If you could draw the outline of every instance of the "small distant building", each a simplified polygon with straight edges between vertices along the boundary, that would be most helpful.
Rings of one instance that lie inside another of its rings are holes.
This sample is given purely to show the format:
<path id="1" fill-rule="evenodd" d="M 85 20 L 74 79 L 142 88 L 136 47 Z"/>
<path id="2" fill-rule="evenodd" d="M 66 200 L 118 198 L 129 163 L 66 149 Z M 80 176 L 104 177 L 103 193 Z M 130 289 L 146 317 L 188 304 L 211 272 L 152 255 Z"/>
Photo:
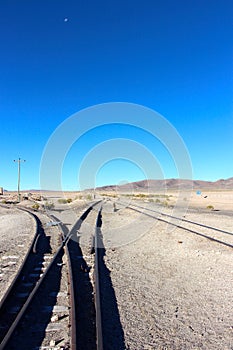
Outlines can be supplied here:
<path id="1" fill-rule="evenodd" d="M 4 191 L 3 187 L 0 187 L 0 195 L 3 195 Z"/>

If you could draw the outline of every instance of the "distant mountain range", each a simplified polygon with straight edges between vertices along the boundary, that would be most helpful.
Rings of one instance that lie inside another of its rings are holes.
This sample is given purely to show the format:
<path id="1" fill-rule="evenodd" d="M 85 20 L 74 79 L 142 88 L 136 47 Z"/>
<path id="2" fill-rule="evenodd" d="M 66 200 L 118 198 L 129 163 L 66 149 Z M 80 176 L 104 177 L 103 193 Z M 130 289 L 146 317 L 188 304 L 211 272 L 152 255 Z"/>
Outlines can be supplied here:
<path id="1" fill-rule="evenodd" d="M 155 180 L 153 179 L 147 180 L 143 180 L 122 185 L 117 186 L 115 185 L 108 185 L 100 187 L 96 187 L 96 191 L 115 191 L 128 192 L 133 191 L 137 192 L 150 191 L 157 191 L 185 189 L 202 190 L 233 190 L 233 177 L 226 179 L 220 179 L 214 182 L 208 181 L 199 180 L 177 179 L 172 178 L 172 179 Z M 33 193 L 40 192 L 52 192 L 56 193 L 60 191 L 46 190 L 31 189 L 29 190 L 23 190 L 20 192 L 29 192 Z M 4 188 L 4 192 L 17 192 L 15 191 L 8 191 Z M 64 191 L 67 192 L 79 192 L 78 190 L 76 191 Z M 87 189 L 86 191 L 94 190 L 92 189 Z"/>
<path id="2" fill-rule="evenodd" d="M 220 179 L 214 182 L 209 181 L 197 180 L 175 179 L 153 180 L 145 180 L 129 183 L 122 185 L 118 186 L 114 185 L 98 187 L 96 190 L 101 191 L 99 190 L 106 191 L 115 191 L 115 190 L 119 191 L 126 192 L 134 190 L 136 192 L 141 192 L 150 190 L 152 191 L 157 190 L 172 190 L 185 189 L 204 190 L 202 189 L 209 190 L 233 190 L 233 177 L 227 179 Z"/>

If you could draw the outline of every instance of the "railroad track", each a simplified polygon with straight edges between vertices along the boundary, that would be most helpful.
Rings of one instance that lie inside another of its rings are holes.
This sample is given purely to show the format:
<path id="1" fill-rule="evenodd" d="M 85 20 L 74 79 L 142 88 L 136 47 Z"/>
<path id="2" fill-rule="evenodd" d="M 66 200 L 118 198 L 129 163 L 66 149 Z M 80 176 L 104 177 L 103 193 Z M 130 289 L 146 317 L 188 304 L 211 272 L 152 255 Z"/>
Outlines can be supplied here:
<path id="1" fill-rule="evenodd" d="M 45 232 L 41 221 L 37 215 L 26 209 L 18 208 L 20 210 L 28 212 L 36 221 L 36 232 L 26 255 L 16 275 L 7 291 L 1 301 L 0 306 L 0 349 L 5 348 L 5 344 L 11 333 L 13 328 L 15 327 L 18 321 L 18 316 L 26 304 L 29 297 L 32 293 L 42 276 L 45 268 L 45 264 L 53 257 L 52 251 L 57 248 L 51 246 L 50 237 Z"/>
<path id="2" fill-rule="evenodd" d="M 115 328 L 118 321 L 120 330 L 120 322 L 117 318 L 118 313 L 116 300 L 111 282 L 110 272 L 104 262 L 105 251 L 101 229 L 103 201 L 94 203 L 88 208 L 84 212 L 69 232 L 63 223 L 59 226 L 63 232 L 60 245 L 55 254 L 48 254 L 48 247 L 42 233 L 36 235 L 28 255 L 31 260 L 21 269 L 15 282 L 5 296 L 0 306 L 0 350 L 15 349 L 69 349 L 74 350 L 79 349 L 92 350 L 115 349 L 114 344 L 111 348 L 111 322 Z M 233 233 L 214 227 L 182 218 L 176 217 L 159 211 L 154 208 L 148 208 L 135 204 L 126 205 L 122 202 L 118 202 L 118 204 L 152 218 L 212 241 L 233 248 Z M 92 255 L 86 253 L 80 242 L 80 229 L 85 220 L 91 216 L 93 217 L 92 224 L 93 236 L 91 248 Z M 57 220 L 56 216 L 51 216 L 51 220 Z M 123 338 L 119 331 L 118 336 Z"/>
<path id="3" fill-rule="evenodd" d="M 0 349 L 72 349 L 103 349 L 100 294 L 99 279 L 99 266 L 100 260 L 98 256 L 100 240 L 101 205 L 98 209 L 95 228 L 94 230 L 95 242 L 94 284 L 91 283 L 89 275 L 90 269 L 81 250 L 77 233 L 83 222 L 98 202 L 89 207 L 77 221 L 69 233 L 63 233 L 62 242 L 56 253 L 49 258 L 46 249 L 39 238 L 35 238 L 16 279 L 3 299 L 0 308 L 0 319 L 1 323 L 0 336 Z M 88 295 L 89 301 L 85 300 L 85 295 Z"/>
<path id="4" fill-rule="evenodd" d="M 183 217 L 178 217 L 168 214 L 162 212 L 155 209 L 148 208 L 135 204 L 131 204 L 129 205 L 121 201 L 118 202 L 118 203 L 127 207 L 127 208 L 157 220 L 168 224 L 175 227 L 185 230 L 190 233 L 200 236 L 211 241 L 228 247 L 233 248 L 233 232 L 226 231 L 219 228 L 207 225 L 197 222 L 189 220 Z"/>

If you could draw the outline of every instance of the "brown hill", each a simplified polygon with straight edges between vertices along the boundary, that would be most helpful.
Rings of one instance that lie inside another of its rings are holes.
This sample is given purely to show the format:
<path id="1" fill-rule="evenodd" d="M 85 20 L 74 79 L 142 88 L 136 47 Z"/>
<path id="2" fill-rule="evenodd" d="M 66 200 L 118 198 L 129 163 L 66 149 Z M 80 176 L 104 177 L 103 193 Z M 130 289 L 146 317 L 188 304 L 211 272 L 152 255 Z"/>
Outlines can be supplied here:
<path id="1" fill-rule="evenodd" d="M 209 190 L 233 190 L 233 177 L 227 179 L 221 179 L 214 182 L 208 181 L 198 180 L 176 179 L 152 180 L 153 179 L 148 180 L 144 180 L 130 183 L 118 186 L 113 185 L 98 187 L 97 190 L 108 191 L 120 191 L 127 192 L 133 190 L 137 192 L 160 190 L 172 190 L 185 189 L 204 190 L 202 189 Z"/>

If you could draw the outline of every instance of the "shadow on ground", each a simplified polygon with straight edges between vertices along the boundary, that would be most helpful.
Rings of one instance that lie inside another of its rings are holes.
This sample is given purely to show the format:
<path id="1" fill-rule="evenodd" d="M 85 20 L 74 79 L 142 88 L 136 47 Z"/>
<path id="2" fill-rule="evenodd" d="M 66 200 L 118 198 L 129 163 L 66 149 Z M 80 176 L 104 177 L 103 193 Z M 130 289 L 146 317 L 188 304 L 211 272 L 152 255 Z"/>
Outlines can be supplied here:
<path id="1" fill-rule="evenodd" d="M 103 350 L 125 350 L 126 348 L 123 329 L 120 318 L 117 301 L 113 285 L 112 286 L 111 273 L 107 267 L 104 259 L 106 252 L 103 241 L 103 238 L 101 230 L 102 222 L 102 216 L 100 212 L 97 222 L 97 237 L 98 243 L 97 247 L 98 253 L 99 278 L 100 290 L 100 300 L 102 315 L 101 313 L 102 321 L 103 345 Z"/>

